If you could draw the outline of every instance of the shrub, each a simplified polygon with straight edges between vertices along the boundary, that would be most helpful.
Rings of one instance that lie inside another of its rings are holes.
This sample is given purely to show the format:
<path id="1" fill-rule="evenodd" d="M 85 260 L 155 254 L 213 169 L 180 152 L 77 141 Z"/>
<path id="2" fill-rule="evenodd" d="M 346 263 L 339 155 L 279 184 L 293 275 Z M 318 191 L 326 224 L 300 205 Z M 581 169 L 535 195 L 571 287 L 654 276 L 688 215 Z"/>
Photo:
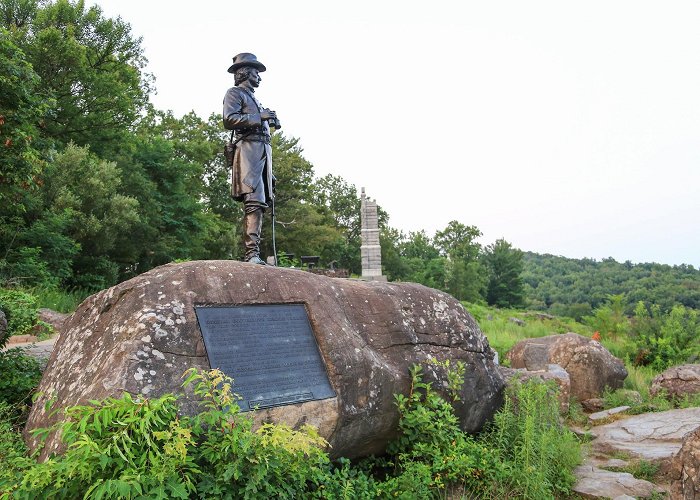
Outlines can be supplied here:
<path id="1" fill-rule="evenodd" d="M 193 433 L 198 438 L 197 461 L 200 467 L 200 477 L 197 487 L 199 494 L 208 497 L 233 498 L 295 498 L 301 496 L 312 484 L 317 486 L 323 470 L 331 461 L 321 448 L 326 444 L 313 427 L 307 426 L 297 432 L 284 425 L 266 424 L 256 431 L 252 431 L 252 419 L 241 414 L 236 402 L 237 396 L 231 392 L 231 381 L 217 370 L 203 374 L 190 369 L 185 384 L 193 384 L 195 394 L 201 399 L 205 411 L 193 418 L 191 422 Z"/>
<path id="2" fill-rule="evenodd" d="M 15 498 L 98 498 L 107 497 L 186 498 L 197 496 L 220 498 L 294 498 L 316 488 L 328 469 L 329 459 L 319 446 L 326 444 L 311 428 L 295 431 L 285 426 L 268 424 L 253 433 L 251 418 L 240 414 L 226 377 L 216 370 L 208 373 L 189 372 L 185 385 L 192 385 L 202 402 L 202 413 L 192 418 L 178 416 L 177 397 L 169 394 L 153 399 L 134 397 L 126 393 L 119 399 L 111 398 L 65 409 L 66 420 L 57 426 L 67 449 L 64 454 L 31 466 L 11 485 L 3 488 Z M 38 436 L 46 436 L 51 429 L 37 430 Z"/>
<path id="3" fill-rule="evenodd" d="M 201 403 L 201 413 L 193 417 L 177 416 L 177 396 L 167 395 L 153 399 L 125 395 L 67 409 L 65 422 L 57 426 L 67 447 L 65 453 L 40 464 L 22 456 L 23 448 L 17 434 L 0 437 L 0 453 L 5 453 L 0 475 L 0 498 L 194 498 L 316 498 L 321 499 L 438 498 L 462 491 L 465 496 L 497 498 L 516 495 L 525 498 L 547 498 L 568 493 L 573 480 L 570 470 L 579 459 L 579 448 L 572 435 L 559 424 L 557 403 L 549 388 L 537 384 L 519 386 L 510 393 L 506 404 L 486 434 L 479 438 L 462 433 L 452 406 L 423 380 L 420 366 L 411 368 L 412 387 L 408 395 L 395 395 L 400 415 L 399 437 L 389 445 L 387 456 L 355 463 L 343 458 L 333 465 L 324 450 L 327 443 L 310 427 L 295 431 L 284 425 L 265 424 L 253 432 L 251 417 L 241 413 L 231 390 L 231 380 L 218 371 L 205 372 L 187 371 L 184 385 L 191 386 Z M 448 390 L 454 400 L 463 381 L 464 365 L 438 364 L 448 370 Z M 37 431 L 40 436 L 50 432 L 46 429 Z"/>
<path id="4" fill-rule="evenodd" d="M 4 347 L 7 341 L 10 336 L 27 334 L 37 322 L 37 305 L 36 298 L 32 295 L 21 290 L 5 288 L 0 288 L 0 309 L 5 313 L 8 323 L 8 327 L 6 333 L 0 339 L 0 348 Z"/>
<path id="5" fill-rule="evenodd" d="M 2 494 L 11 485 L 16 483 L 20 478 L 21 472 L 31 466 L 35 462 L 26 456 L 27 452 L 25 445 L 15 423 L 15 409 L 11 406 L 4 402 L 0 401 L 0 498 L 4 498 Z"/>
<path id="6" fill-rule="evenodd" d="M 191 430 L 177 416 L 176 398 L 170 394 L 157 399 L 134 399 L 127 393 L 120 399 L 111 398 L 85 406 L 74 406 L 66 410 L 67 421 L 60 428 L 67 449 L 64 455 L 52 458 L 25 471 L 14 494 L 14 498 L 68 498 L 135 497 L 141 495 L 152 498 L 187 498 L 194 491 L 198 470 L 189 451 L 194 442 Z"/>
<path id="7" fill-rule="evenodd" d="M 13 415 L 17 417 L 26 414 L 31 397 L 41 378 L 41 364 L 35 358 L 25 355 L 22 349 L 16 348 L 0 352 L 0 395 L 0 403 L 5 403 L 13 409 Z"/>
<path id="8" fill-rule="evenodd" d="M 643 302 L 639 302 L 635 309 L 635 319 L 633 329 L 637 351 L 635 365 L 648 365 L 659 371 L 674 365 L 695 360 L 700 356 L 700 316 L 696 310 L 688 309 L 681 305 L 674 306 L 668 314 L 663 314 L 658 306 L 653 306 L 648 310 Z"/>

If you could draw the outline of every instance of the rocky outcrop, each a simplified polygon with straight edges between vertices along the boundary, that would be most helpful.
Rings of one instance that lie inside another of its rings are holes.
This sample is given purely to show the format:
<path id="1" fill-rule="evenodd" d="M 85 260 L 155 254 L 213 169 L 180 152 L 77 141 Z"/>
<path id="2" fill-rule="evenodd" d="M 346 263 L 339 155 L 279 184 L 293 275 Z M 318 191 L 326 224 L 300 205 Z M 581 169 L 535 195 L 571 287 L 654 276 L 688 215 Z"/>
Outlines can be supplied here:
<path id="1" fill-rule="evenodd" d="M 531 363 L 530 356 L 539 355 L 541 349 L 545 350 L 547 363 L 560 365 L 569 374 L 571 383 L 571 396 L 581 401 L 601 396 L 606 388 L 616 389 L 622 387 L 623 380 L 627 377 L 627 372 L 622 361 L 615 357 L 604 347 L 598 342 L 574 333 L 568 333 L 524 340 L 517 344 L 508 352 L 507 356 L 513 368 L 524 368 Z M 533 344 L 539 348 L 533 349 Z"/>
<path id="2" fill-rule="evenodd" d="M 40 398 L 35 402 L 26 427 L 27 442 L 33 450 L 37 444 L 30 436 L 30 430 L 51 425 L 61 414 L 52 416 L 44 409 L 47 398 L 55 398 L 54 407 L 63 407 L 127 393 L 156 396 L 169 392 L 181 393 L 182 412 L 196 412 L 196 401 L 181 389 L 181 375 L 188 367 L 210 368 L 194 309 L 195 305 L 304 304 L 331 386 L 338 397 L 274 407 L 254 413 L 256 421 L 282 421 L 294 427 L 304 424 L 314 424 L 331 445 L 331 455 L 352 457 L 382 452 L 386 444 L 396 433 L 398 418 L 393 395 L 410 391 L 409 367 L 416 363 L 427 365 L 431 359 L 462 360 L 468 366 L 457 409 L 463 429 L 476 432 L 500 405 L 504 382 L 493 361 L 494 353 L 474 320 L 457 300 L 442 292 L 415 284 L 401 284 L 334 279 L 296 270 L 229 261 L 202 261 L 162 266 L 88 298 L 66 322 L 57 341 L 39 388 Z M 432 366 L 424 372 L 437 389 L 447 386 L 445 372 Z M 62 449 L 58 437 L 50 434 L 44 454 Z"/>
<path id="3" fill-rule="evenodd" d="M 573 471 L 577 479 L 572 491 L 584 498 L 598 499 L 645 498 L 651 498 L 655 493 L 663 491 L 651 482 L 636 478 L 630 473 L 608 471 L 588 463 L 584 463 Z"/>
<path id="4" fill-rule="evenodd" d="M 680 450 L 674 459 L 670 476 L 673 481 L 671 492 L 671 496 L 672 500 L 700 500 L 700 427 L 684 436 Z"/>
<path id="5" fill-rule="evenodd" d="M 58 333 L 69 316 L 69 314 L 58 312 L 48 308 L 40 308 L 37 312 L 38 320 L 48 324 L 53 328 L 54 332 Z"/>
<path id="6" fill-rule="evenodd" d="M 652 382 L 650 391 L 652 395 L 656 395 L 662 391 L 664 391 L 668 398 L 673 399 L 681 398 L 687 395 L 696 394 L 700 393 L 700 364 L 687 364 L 670 368 L 655 377 Z"/>
<path id="7" fill-rule="evenodd" d="M 680 450 L 683 438 L 687 433 L 696 429 L 700 422 L 700 408 L 686 408 L 654 413 L 650 413 L 633 416 L 604 425 L 593 427 L 591 431 L 595 437 L 592 444 L 593 450 L 602 453 L 617 453 L 622 452 L 631 456 L 659 464 L 662 472 L 668 471 L 673 458 Z"/>

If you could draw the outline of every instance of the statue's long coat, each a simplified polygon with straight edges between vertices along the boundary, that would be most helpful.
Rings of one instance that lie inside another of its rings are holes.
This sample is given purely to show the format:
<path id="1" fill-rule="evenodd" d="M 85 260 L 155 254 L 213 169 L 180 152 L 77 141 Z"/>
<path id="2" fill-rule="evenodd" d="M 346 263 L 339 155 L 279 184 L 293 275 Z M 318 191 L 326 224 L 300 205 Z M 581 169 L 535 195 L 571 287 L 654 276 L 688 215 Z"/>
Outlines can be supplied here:
<path id="1" fill-rule="evenodd" d="M 261 134 L 269 137 L 270 131 L 267 121 L 261 121 L 261 106 L 253 96 L 245 90 L 239 87 L 233 87 L 228 90 L 225 96 L 223 106 L 223 121 L 226 129 L 236 131 L 236 135 L 244 134 L 253 131 L 249 138 L 244 139 L 237 143 L 234 154 L 232 169 L 232 196 L 239 201 L 243 201 L 243 195 L 255 191 L 263 181 L 268 204 L 273 199 L 272 181 L 272 158 L 270 145 L 260 139 Z"/>

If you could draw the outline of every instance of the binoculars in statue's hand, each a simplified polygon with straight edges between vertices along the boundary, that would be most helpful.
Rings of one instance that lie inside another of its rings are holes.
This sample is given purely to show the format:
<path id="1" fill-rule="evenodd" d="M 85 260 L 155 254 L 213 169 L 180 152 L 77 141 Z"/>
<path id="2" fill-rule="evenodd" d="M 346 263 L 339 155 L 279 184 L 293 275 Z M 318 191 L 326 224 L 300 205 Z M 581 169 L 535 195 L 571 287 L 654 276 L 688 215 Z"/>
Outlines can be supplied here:
<path id="1" fill-rule="evenodd" d="M 271 118 L 267 120 L 269 127 L 274 129 L 277 130 L 281 129 L 281 124 L 278 118 L 274 117 L 276 118 Z"/>

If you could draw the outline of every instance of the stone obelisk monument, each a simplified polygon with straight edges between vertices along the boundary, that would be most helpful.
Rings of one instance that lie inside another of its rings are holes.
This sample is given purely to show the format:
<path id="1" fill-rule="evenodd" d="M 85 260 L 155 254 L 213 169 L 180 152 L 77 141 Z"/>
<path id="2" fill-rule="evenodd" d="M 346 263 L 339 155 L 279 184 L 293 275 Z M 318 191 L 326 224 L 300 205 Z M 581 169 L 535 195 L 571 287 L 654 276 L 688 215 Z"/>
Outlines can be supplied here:
<path id="1" fill-rule="evenodd" d="M 367 198 L 364 187 L 361 190 L 361 249 L 362 279 L 368 280 L 387 281 L 386 277 L 382 275 L 381 260 L 381 251 L 379 235 L 378 215 L 376 202 Z"/>

